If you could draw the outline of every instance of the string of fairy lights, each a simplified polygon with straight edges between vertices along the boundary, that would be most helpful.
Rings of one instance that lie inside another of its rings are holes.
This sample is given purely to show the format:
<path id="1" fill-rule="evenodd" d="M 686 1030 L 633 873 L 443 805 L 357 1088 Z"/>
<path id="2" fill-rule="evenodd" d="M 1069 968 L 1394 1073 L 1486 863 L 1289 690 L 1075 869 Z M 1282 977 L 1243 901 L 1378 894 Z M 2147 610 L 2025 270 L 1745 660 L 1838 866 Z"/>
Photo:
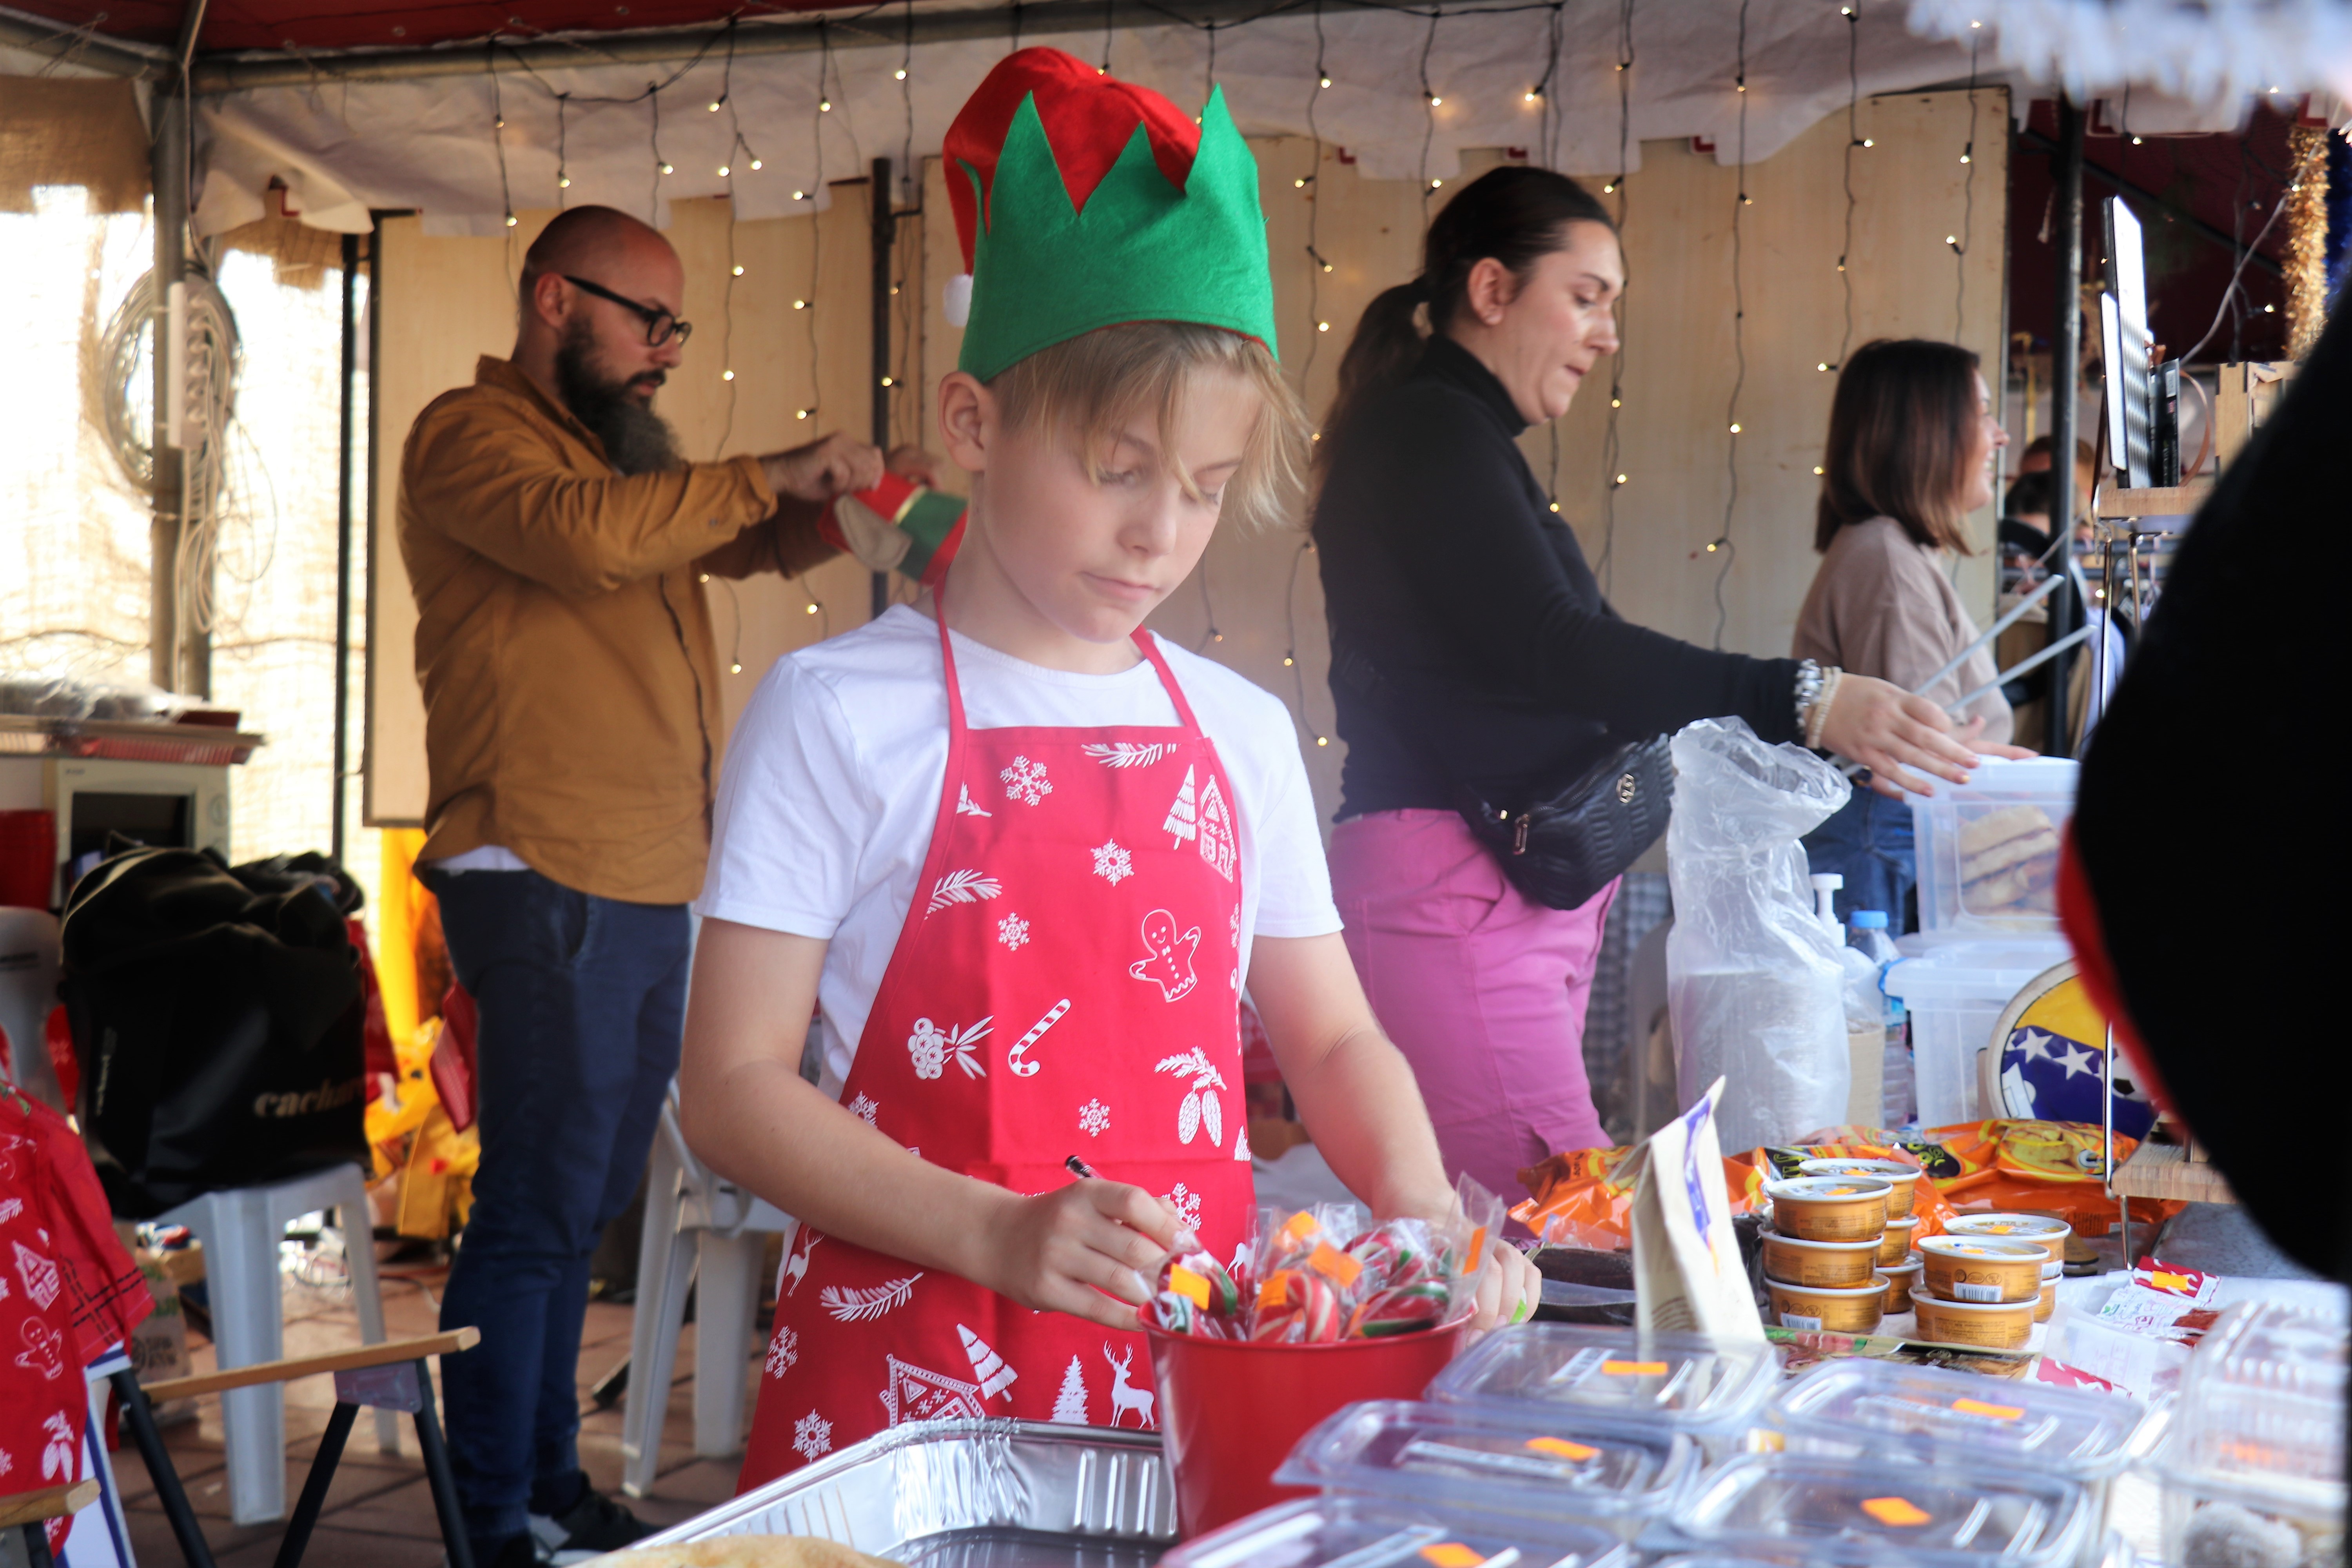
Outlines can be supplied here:
<path id="1" fill-rule="evenodd" d="M 1735 189 L 1730 234 L 1734 377 L 1727 401 L 1727 495 L 1721 533 L 1706 547 L 1708 552 L 1721 556 L 1712 589 L 1717 615 L 1711 646 L 1719 650 L 1728 617 L 1723 589 L 1737 553 L 1732 536 L 1739 492 L 1738 439 L 1742 432 L 1738 410 L 1747 375 L 1744 324 L 1743 214 L 1752 201 L 1748 189 L 1747 125 L 1748 99 L 1746 75 L 1748 0 L 1741 0 L 1738 15 L 1735 94 L 1737 104 L 1737 153 Z"/>
<path id="2" fill-rule="evenodd" d="M 556 88 L 523 56 L 513 60 L 553 101 L 556 208 L 567 208 L 572 185 L 568 146 L 573 112 L 644 103 L 648 216 L 659 221 L 667 182 L 677 172 L 664 145 L 677 138 L 663 96 L 718 52 L 721 82 L 706 110 L 727 114 L 727 150 L 717 169 L 727 202 L 718 374 L 725 386 L 718 451 L 730 443 L 739 416 L 733 287 L 747 275 L 735 217 L 740 174 L 766 167 L 748 138 L 732 82 L 740 21 L 731 17 L 671 73 L 626 96 L 595 96 Z M 1741 414 L 1748 370 L 1745 336 L 1745 209 L 1754 204 L 1748 179 L 1749 0 L 1741 0 L 1736 26 L 1737 173 L 1730 238 L 1733 375 L 1726 406 L 1726 498 L 1721 529 L 1704 552 L 1716 557 L 1714 645 L 1722 647 L 1742 482 Z M 823 341 L 816 320 L 825 249 L 816 193 L 824 179 L 834 96 L 844 89 L 833 29 L 886 11 L 887 1 L 856 17 L 817 20 L 810 175 L 791 199 L 809 217 L 806 286 L 790 303 L 804 324 L 808 397 L 792 407 L 795 426 L 819 423 Z M 1320 0 L 1313 0 L 1314 75 L 1305 111 L 1310 163 L 1292 183 L 1306 202 L 1307 333 L 1297 375 L 1307 392 L 1333 321 L 1325 315 L 1325 281 L 1334 274 L 1318 198 L 1329 149 L 1318 115 L 1334 83 Z M 919 431 L 924 412 L 924 243 L 895 243 L 889 272 L 897 345 L 883 378 L 895 433 Z M 1625 443 L 1627 299 L 1622 291 L 1614 305 L 1617 341 L 1599 447 L 1599 549 L 1594 569 L 1605 594 L 1612 591 L 1618 492 L 1631 482 Z M 1851 263 L 1856 224 L 1855 154 L 1875 144 L 1861 129 L 1858 53 L 1860 0 L 1844 0 L 1849 97 L 1842 174 L 1846 209 L 1838 261 L 1843 316 L 1837 358 L 1818 363 L 1823 373 L 1840 369 L 1854 341 L 1856 300 Z M 1570 98 L 1561 90 L 1565 0 L 1536 4 L 1478 8 L 1478 15 L 1542 10 L 1541 73 L 1520 94 L 1534 116 L 1536 161 L 1558 167 Z M 1435 47 L 1447 10 L 1442 4 L 1392 9 L 1425 20 L 1414 68 L 1424 113 L 1416 191 L 1425 226 L 1447 178 L 1431 172 L 1446 95 Z M 1637 0 L 1618 0 L 1612 75 L 1617 89 L 1618 141 L 1615 173 L 1601 184 L 1622 237 L 1629 226 Z M 924 177 L 916 152 L 913 0 L 898 0 L 898 58 L 891 76 L 900 93 L 899 180 L 908 201 L 894 207 L 893 234 L 911 218 L 920 226 Z M 1970 40 L 1960 225 L 1945 241 L 1955 256 L 1954 337 L 1966 330 L 1981 31 Z M 1291 672 L 1300 731 L 1324 747 L 1329 739 L 1310 721 L 1296 605 L 1297 570 L 1314 546 L 1307 541 L 1293 554 L 1286 578 L 1282 668 Z M 490 47 L 491 131 L 509 247 L 519 239 L 505 103 L 509 69 Z M 1203 98 L 1216 88 L 1222 32 L 1247 23 L 1161 15 L 1204 35 Z M 1204 648 L 1225 641 L 1205 566 L 1200 574 Z M 1560 512 L 1562 437 L 1557 421 L 1549 426 L 1549 508 Z M 1100 70 L 1110 70 L 1117 28 L 1116 0 L 1104 0 Z M 830 624 L 829 610 L 800 578 L 808 614 Z M 1010 48 L 1021 47 L 1018 4 L 1012 6 Z M 740 672 L 740 614 L 731 667 Z"/>

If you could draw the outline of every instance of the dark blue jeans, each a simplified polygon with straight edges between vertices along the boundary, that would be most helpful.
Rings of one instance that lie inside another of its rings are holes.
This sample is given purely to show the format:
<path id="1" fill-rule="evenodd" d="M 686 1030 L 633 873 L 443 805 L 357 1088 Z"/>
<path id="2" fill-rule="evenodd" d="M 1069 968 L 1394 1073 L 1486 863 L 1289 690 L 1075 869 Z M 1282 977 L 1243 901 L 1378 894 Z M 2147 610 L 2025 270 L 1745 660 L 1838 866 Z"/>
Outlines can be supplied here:
<path id="1" fill-rule="evenodd" d="M 1844 878 L 1844 888 L 1834 895 L 1833 906 L 1841 920 L 1849 922 L 1854 910 L 1880 910 L 1888 915 L 1890 938 L 1904 933 L 1906 900 L 1916 880 L 1912 814 L 1907 805 L 1888 800 L 1858 784 L 1849 803 L 1802 841 L 1812 874 L 1839 873 Z"/>
<path id="2" fill-rule="evenodd" d="M 481 1344 L 442 1362 L 448 1443 L 470 1537 L 487 1544 L 526 1531 L 529 1511 L 561 1510 L 579 1495 L 577 1370 L 592 1257 L 604 1228 L 629 1202 L 643 1172 L 664 1097 L 678 1064 L 691 929 L 685 906 L 634 904 L 578 893 L 531 871 L 478 871 L 429 874 L 456 974 L 477 1002 L 480 1153 L 471 1211 L 442 1304 L 441 1327 L 478 1326 Z"/>

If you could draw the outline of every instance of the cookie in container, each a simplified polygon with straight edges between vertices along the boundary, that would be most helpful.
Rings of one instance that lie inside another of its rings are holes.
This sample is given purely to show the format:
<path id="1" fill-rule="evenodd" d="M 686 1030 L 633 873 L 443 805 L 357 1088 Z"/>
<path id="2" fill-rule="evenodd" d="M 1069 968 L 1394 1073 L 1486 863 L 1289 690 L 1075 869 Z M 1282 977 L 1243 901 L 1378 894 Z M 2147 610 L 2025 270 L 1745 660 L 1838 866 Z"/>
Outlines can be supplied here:
<path id="1" fill-rule="evenodd" d="M 1675 1533 L 1701 1547 L 1780 1561 L 1855 1568 L 1897 1563 L 1917 1568 L 2072 1568 L 2095 1537 L 2095 1508 L 2085 1489 L 2069 1480 L 2021 1472 L 1885 1463 L 1874 1458 L 1852 1462 L 1785 1455 L 1735 1459 L 1703 1480 L 1673 1519 Z"/>
<path id="2" fill-rule="evenodd" d="M 1160 1560 L 1161 1568 L 1480 1568 L 1486 1564 L 1553 1568 L 1634 1568 L 1641 1559 L 1624 1542 L 1599 1530 L 1576 1524 L 1539 1525 L 1535 1521 L 1331 1494 L 1291 1502 L 1255 1513 L 1178 1547 Z"/>
<path id="3" fill-rule="evenodd" d="M 1546 1520 L 1588 1523 L 1632 1540 L 1650 1520 L 1665 1514 L 1705 1464 L 1696 1438 L 1664 1427 L 1573 1415 L 1530 1424 L 1501 1418 L 1488 1409 L 1402 1401 L 1368 1401 L 1346 1407 L 1307 1436 L 1276 1476 L 1277 1483 Z"/>

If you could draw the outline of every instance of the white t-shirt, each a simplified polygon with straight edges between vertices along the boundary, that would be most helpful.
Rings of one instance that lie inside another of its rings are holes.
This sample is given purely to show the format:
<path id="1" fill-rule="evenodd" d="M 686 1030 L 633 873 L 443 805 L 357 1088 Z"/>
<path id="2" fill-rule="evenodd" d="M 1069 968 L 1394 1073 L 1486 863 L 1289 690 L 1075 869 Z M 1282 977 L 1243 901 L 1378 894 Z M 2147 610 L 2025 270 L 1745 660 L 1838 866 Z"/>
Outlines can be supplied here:
<path id="1" fill-rule="evenodd" d="M 716 805 L 713 848 L 698 912 L 706 917 L 830 941 L 818 994 L 824 1037 L 824 1087 L 837 1095 L 911 902 L 933 831 L 945 778 L 950 725 L 936 623 L 901 605 L 864 627 L 781 658 L 762 680 L 730 740 Z M 1310 791 L 1288 712 L 1280 700 L 1228 668 L 1162 641 L 1166 659 L 1235 787 L 1243 890 L 1241 966 L 1245 978 L 1253 934 L 1293 939 L 1340 931 Z M 1177 724 L 1175 709 L 1149 660 L 1110 676 L 1038 668 L 952 633 L 968 723 L 975 729 L 1024 725 L 1074 727 Z"/>

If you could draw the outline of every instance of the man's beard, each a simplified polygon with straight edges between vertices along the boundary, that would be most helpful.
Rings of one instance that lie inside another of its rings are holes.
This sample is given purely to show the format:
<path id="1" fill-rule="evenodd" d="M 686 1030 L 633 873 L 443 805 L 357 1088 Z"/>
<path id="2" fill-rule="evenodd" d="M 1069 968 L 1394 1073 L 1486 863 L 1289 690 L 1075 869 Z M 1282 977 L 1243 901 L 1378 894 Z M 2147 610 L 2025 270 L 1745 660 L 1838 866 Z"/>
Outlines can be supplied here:
<path id="1" fill-rule="evenodd" d="M 554 366 L 558 392 L 565 407 L 603 443 L 611 466 L 626 476 L 685 467 L 670 426 L 632 394 L 631 382 L 607 380 L 593 366 L 593 339 L 583 320 L 568 332 L 557 351 Z M 663 375 L 656 370 L 646 374 L 657 385 Z"/>

